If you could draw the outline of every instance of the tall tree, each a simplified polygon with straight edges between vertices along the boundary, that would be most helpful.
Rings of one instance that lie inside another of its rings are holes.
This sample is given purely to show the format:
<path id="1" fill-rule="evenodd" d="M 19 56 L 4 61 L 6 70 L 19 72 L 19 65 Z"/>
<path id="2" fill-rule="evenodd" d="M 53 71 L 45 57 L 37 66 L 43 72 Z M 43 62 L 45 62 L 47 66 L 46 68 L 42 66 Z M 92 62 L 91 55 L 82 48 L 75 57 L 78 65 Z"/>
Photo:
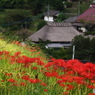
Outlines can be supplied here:
<path id="1" fill-rule="evenodd" d="M 85 38 L 81 35 L 77 36 L 73 39 L 73 45 L 75 45 L 75 58 L 78 59 L 82 60 L 86 60 L 90 59 L 90 55 L 89 57 L 90 53 L 90 38 L 86 37 L 88 38 Z"/>

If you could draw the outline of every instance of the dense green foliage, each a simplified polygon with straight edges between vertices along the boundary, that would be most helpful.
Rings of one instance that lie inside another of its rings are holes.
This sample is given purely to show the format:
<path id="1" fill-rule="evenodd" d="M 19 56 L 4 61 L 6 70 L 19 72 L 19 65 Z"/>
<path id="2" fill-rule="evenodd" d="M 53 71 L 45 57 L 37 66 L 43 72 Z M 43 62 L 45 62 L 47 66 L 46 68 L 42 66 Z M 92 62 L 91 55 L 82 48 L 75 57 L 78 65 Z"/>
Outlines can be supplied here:
<path id="1" fill-rule="evenodd" d="M 26 24 L 28 28 L 29 27 L 32 20 L 29 20 L 27 19 L 31 17 L 30 14 L 31 13 L 27 13 L 30 11 L 24 11 L 26 10 L 20 11 L 22 10 L 18 11 L 15 10 L 13 11 L 6 12 L 6 14 L 3 21 L 4 21 L 3 24 L 6 29 L 6 27 L 9 28 L 11 30 L 15 30 L 19 29 L 23 27 L 24 27 L 24 29 Z M 2 22 L 1 21 L 1 23 L 2 23 Z M 7 25 L 8 24 L 10 25 Z"/>
<path id="2" fill-rule="evenodd" d="M 95 62 L 95 38 L 90 39 L 89 37 L 85 37 L 81 35 L 77 36 L 75 36 L 73 40 L 73 43 L 71 47 L 66 49 L 62 48 L 50 48 L 46 49 L 45 46 L 47 43 L 51 43 L 49 41 L 43 42 L 45 41 L 40 41 L 39 47 L 44 51 L 42 52 L 44 52 L 48 55 L 53 57 L 57 59 L 66 59 L 64 60 L 72 59 L 73 51 L 73 46 L 75 46 L 75 53 L 74 57 L 75 59 L 88 61 Z"/>
<path id="3" fill-rule="evenodd" d="M 57 22 L 61 22 L 67 18 L 66 15 L 65 15 L 62 13 L 60 13 L 55 21 Z"/>
<path id="4" fill-rule="evenodd" d="M 89 60 L 93 62 L 95 62 L 95 45 L 94 41 L 95 43 L 95 38 L 90 39 L 89 37 L 84 37 L 81 35 L 77 36 L 76 36 L 73 41 L 73 45 L 75 45 L 75 57 L 76 59 L 85 60 Z"/>
<path id="5" fill-rule="evenodd" d="M 41 29 L 45 24 L 46 26 L 46 22 L 43 20 L 42 20 L 38 23 L 37 28 L 37 30 Z"/>

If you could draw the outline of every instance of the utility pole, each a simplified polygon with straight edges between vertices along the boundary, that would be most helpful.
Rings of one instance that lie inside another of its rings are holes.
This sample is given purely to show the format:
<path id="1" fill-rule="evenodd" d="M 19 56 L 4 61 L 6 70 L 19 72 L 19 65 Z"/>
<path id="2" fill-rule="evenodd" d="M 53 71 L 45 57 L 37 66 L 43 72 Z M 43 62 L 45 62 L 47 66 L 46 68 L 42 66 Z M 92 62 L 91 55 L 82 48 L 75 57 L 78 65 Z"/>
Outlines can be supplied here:
<path id="1" fill-rule="evenodd" d="M 78 3 L 78 15 L 80 15 L 80 0 Z"/>
<path id="2" fill-rule="evenodd" d="M 49 3 L 48 5 L 48 23 L 49 21 Z"/>
<path id="3" fill-rule="evenodd" d="M 74 59 L 75 55 L 75 46 L 74 44 L 73 49 L 72 59 Z"/>

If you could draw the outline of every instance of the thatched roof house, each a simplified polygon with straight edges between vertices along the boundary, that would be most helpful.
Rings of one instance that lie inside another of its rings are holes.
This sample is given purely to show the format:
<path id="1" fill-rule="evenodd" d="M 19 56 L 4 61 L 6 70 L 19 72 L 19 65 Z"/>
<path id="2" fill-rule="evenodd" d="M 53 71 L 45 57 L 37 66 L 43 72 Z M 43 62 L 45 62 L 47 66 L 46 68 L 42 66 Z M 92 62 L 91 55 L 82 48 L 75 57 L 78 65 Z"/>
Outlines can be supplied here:
<path id="1" fill-rule="evenodd" d="M 29 37 L 27 38 L 30 40 L 34 42 L 39 42 L 39 39 L 43 39 L 41 40 L 46 41 L 48 40 L 52 42 L 53 44 L 56 43 L 57 43 L 58 46 L 58 43 L 62 43 L 60 44 L 63 45 L 63 43 L 71 43 L 73 38 L 77 35 L 78 35 L 82 34 L 76 30 L 71 24 L 71 23 L 64 22 L 60 23 L 48 22 L 46 25 L 35 33 L 33 34 Z"/>

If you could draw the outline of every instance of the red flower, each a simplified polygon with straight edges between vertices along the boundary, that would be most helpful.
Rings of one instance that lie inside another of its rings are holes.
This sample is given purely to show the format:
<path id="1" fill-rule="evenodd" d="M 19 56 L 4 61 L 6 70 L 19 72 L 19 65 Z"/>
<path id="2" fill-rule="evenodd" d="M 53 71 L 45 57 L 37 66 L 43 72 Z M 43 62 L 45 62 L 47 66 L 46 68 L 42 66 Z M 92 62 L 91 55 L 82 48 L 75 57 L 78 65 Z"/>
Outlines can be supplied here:
<path id="1" fill-rule="evenodd" d="M 29 82 L 32 83 L 37 83 L 41 81 L 38 79 L 29 79 Z"/>
<path id="2" fill-rule="evenodd" d="M 11 78 L 6 81 L 10 82 L 17 82 L 13 79 Z"/>
<path id="3" fill-rule="evenodd" d="M 1 80 L 1 82 L 4 82 L 6 80 Z"/>
<path id="4" fill-rule="evenodd" d="M 6 76 L 12 76 L 12 73 L 5 73 Z"/>
<path id="5" fill-rule="evenodd" d="M 87 88 L 94 89 L 95 87 L 95 86 L 91 85 L 88 85 Z"/>
<path id="6" fill-rule="evenodd" d="M 4 54 L 2 53 L 4 52 L 0 51 L 0 55 Z"/>
<path id="7" fill-rule="evenodd" d="M 38 65 L 44 65 L 44 61 L 43 63 L 40 59 L 38 60 L 37 61 Z"/>
<path id="8" fill-rule="evenodd" d="M 90 82 L 95 83 L 95 80 L 91 80 Z"/>
<path id="9" fill-rule="evenodd" d="M 54 77 L 58 76 L 58 73 L 56 72 L 45 72 L 45 75 L 48 77 Z"/>
<path id="10" fill-rule="evenodd" d="M 47 84 L 45 83 L 41 83 L 42 86 L 47 86 Z"/>
<path id="11" fill-rule="evenodd" d="M 45 68 L 52 66 L 53 64 L 53 62 L 51 62 L 47 63 L 44 67 L 47 67 Z"/>
<path id="12" fill-rule="evenodd" d="M 38 68 L 37 67 L 33 67 L 32 69 L 37 70 Z"/>
<path id="13" fill-rule="evenodd" d="M 25 82 L 21 82 L 20 85 L 23 86 L 27 86 Z"/>
<path id="14" fill-rule="evenodd" d="M 60 86 L 65 87 L 65 85 L 64 84 L 60 84 Z"/>
<path id="15" fill-rule="evenodd" d="M 23 75 L 25 76 L 20 77 L 25 80 L 29 80 L 30 76 L 28 75 Z"/>
<path id="16" fill-rule="evenodd" d="M 44 88 L 44 92 L 47 92 L 49 90 L 45 89 Z"/>
<path id="17" fill-rule="evenodd" d="M 17 52 L 13 55 L 17 57 L 21 54 L 21 52 Z"/>
<path id="18" fill-rule="evenodd" d="M 71 85 L 67 85 L 67 90 L 71 90 L 74 89 L 74 86 Z"/>

